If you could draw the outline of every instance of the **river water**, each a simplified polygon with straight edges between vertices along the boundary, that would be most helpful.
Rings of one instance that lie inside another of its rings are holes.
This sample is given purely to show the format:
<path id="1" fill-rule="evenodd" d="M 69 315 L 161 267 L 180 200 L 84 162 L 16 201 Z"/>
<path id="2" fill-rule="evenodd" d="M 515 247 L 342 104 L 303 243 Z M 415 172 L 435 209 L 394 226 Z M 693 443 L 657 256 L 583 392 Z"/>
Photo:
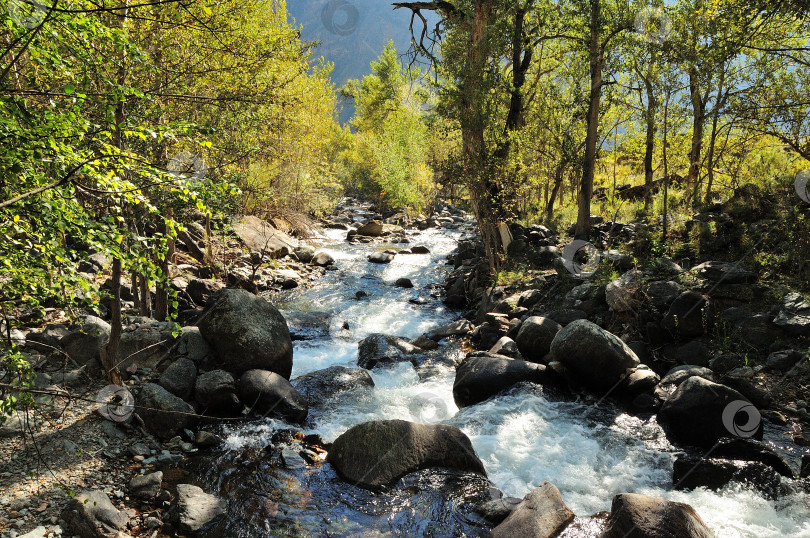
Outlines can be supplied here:
<path id="1" fill-rule="evenodd" d="M 356 423 L 395 418 L 424 423 L 440 422 L 457 426 L 469 436 L 492 484 L 509 496 L 521 497 L 547 479 L 559 488 L 566 503 L 580 517 L 608 510 L 614 493 L 636 492 L 689 503 L 720 537 L 810 537 L 810 498 L 803 493 L 772 500 L 738 485 L 716 492 L 699 489 L 688 493 L 671 490 L 673 451 L 654 419 L 645 421 L 627 414 L 607 403 L 585 398 L 558 402 L 536 388 L 524 387 L 459 411 L 452 398 L 453 366 L 437 366 L 419 373 L 407 362 L 388 368 L 375 368 L 370 372 L 376 387 L 370 392 L 343 395 L 320 410 L 312 410 L 303 432 L 320 434 L 328 443 Z M 490 526 L 471 511 L 474 504 L 493 495 L 485 480 L 443 471 L 416 472 L 392 489 L 375 494 L 342 482 L 328 464 L 310 467 L 290 453 L 281 467 L 263 450 L 275 430 L 297 427 L 270 418 L 224 429 L 226 444 L 212 455 L 197 457 L 190 465 L 190 473 L 207 490 L 229 500 L 229 516 L 207 534 L 213 536 L 486 536 Z M 426 245 L 432 254 L 396 256 L 390 265 L 367 263 L 367 254 L 384 247 L 379 244 L 348 244 L 343 230 L 325 230 L 320 247 L 335 258 L 337 267 L 309 288 L 292 290 L 269 298 L 283 313 L 297 311 L 329 313 L 329 326 L 313 339 L 295 341 L 293 378 L 334 365 L 356 367 L 358 342 L 367 335 L 380 332 L 410 339 L 460 317 L 430 295 L 430 284 L 440 283 L 451 269 L 444 261 L 465 231 L 444 229 L 409 233 L 410 245 Z M 443 342 L 444 355 L 459 360 L 464 354 L 454 342 Z M 413 280 L 414 289 L 397 288 L 392 284 L 401 276 Z M 358 301 L 354 294 L 362 289 L 369 296 Z M 427 300 L 422 305 L 411 302 L 418 295 Z M 772 433 L 769 440 L 778 444 L 780 439 Z"/>

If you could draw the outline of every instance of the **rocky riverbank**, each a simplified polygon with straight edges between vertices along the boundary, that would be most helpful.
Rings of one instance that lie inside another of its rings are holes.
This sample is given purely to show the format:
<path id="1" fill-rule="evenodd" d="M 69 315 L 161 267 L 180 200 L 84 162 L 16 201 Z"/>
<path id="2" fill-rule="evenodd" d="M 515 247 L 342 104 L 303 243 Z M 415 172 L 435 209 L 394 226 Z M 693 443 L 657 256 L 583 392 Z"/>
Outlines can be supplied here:
<path id="1" fill-rule="evenodd" d="M 802 299 L 758 282 L 758 276 L 730 262 L 657 259 L 638 261 L 623 253 L 601 248 L 605 264 L 586 278 L 570 264 L 562 236 L 547 228 L 512 226 L 511 256 L 531 261 L 532 270 L 513 286 L 479 287 L 481 255 L 470 217 L 449 206 L 430 219 L 378 215 L 364 205 L 346 204 L 323 227 L 364 251 L 360 263 L 378 268 L 361 277 L 374 286 L 340 290 L 360 307 L 382 289 L 413 293 L 404 304 L 439 311 L 437 297 L 465 315 L 452 323 L 429 325 L 405 338 L 395 330 L 368 334 L 351 344 L 353 365 L 334 365 L 293 376 L 293 345 L 351 332 L 360 319 L 336 319 L 317 309 L 283 313 L 257 295 L 317 285 L 317 277 L 341 266 L 340 254 L 284 239 L 276 229 L 249 219 L 229 242 L 247 249 L 228 274 L 244 273 L 245 278 L 205 279 L 203 267 L 180 269 L 174 284 L 188 296 L 179 333 L 172 325 L 134 316 L 128 319 L 121 358 L 129 392 L 107 388 L 92 377 L 109 326 L 97 316 L 86 316 L 75 326 L 52 325 L 16 335 L 38 367 L 39 408 L 2 426 L 0 453 L 7 463 L 0 474 L 0 529 L 6 536 L 72 534 L 83 536 L 203 534 L 234 518 L 259 525 L 275 517 L 293 534 L 324 523 L 304 521 L 326 516 L 305 499 L 329 493 L 338 515 L 346 492 L 368 511 L 373 504 L 426 503 L 449 534 L 567 536 L 622 536 L 635 527 L 652 536 L 666 536 L 674 524 L 681 536 L 709 536 L 713 531 L 690 506 L 627 490 L 614 496 L 610 512 L 592 514 L 567 507 L 568 493 L 545 481 L 522 498 L 511 497 L 487 478 L 492 459 L 481 457 L 467 427 L 444 424 L 449 413 L 428 414 L 428 405 L 444 406 L 439 395 L 425 391 L 409 407 L 409 419 L 357 420 L 326 441 L 307 429 L 328 414 L 373 397 L 376 379 L 410 370 L 433 391 L 451 371 L 452 397 L 461 414 L 519 391 L 541 391 L 546 401 L 585 401 L 594 410 L 604 401 L 652 425 L 663 424 L 674 461 L 671 476 L 673 488 L 718 490 L 737 483 L 774 500 L 808 492 L 805 442 L 807 357 L 804 353 L 809 305 Z M 421 279 L 377 277 L 399 261 L 431 254 L 416 232 L 433 229 L 467 232 L 448 261 L 454 269 L 444 286 Z M 258 428 L 259 449 L 243 448 L 228 434 Z M 282 507 L 300 504 L 284 496 L 297 496 L 304 507 L 296 520 Z M 271 493 L 261 494 L 265 472 L 279 481 Z M 738 338 L 753 347 L 746 357 L 728 343 Z"/>

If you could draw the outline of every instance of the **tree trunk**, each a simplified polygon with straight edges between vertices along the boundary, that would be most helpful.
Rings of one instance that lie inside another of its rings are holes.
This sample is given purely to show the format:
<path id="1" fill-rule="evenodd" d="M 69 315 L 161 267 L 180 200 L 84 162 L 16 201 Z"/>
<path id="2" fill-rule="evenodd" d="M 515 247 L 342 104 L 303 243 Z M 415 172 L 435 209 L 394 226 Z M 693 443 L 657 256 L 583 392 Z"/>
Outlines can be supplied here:
<path id="1" fill-rule="evenodd" d="M 212 235 L 211 222 L 211 217 L 210 213 L 206 213 L 205 230 L 206 254 L 204 262 L 213 267 L 214 263 L 213 256 Z"/>
<path id="2" fill-rule="evenodd" d="M 140 300 L 138 282 L 138 274 L 134 270 L 131 274 L 130 291 L 133 297 L 133 302 L 135 310 L 140 312 Z"/>
<path id="3" fill-rule="evenodd" d="M 140 299 L 140 316 L 151 317 L 152 313 L 152 306 L 148 279 L 142 275 L 138 276 Z"/>
<path id="4" fill-rule="evenodd" d="M 160 262 L 162 277 L 158 283 L 156 289 L 154 318 L 159 321 L 165 321 L 168 317 L 168 311 L 170 268 L 171 257 L 173 256 L 173 240 L 169 237 L 167 224 L 165 218 L 160 225 L 160 231 L 165 237 L 167 242 L 165 256 Z"/>
<path id="5" fill-rule="evenodd" d="M 546 209 L 546 218 L 549 222 L 553 217 L 553 211 L 555 199 L 562 186 L 564 174 L 564 166 L 559 166 L 555 171 L 554 184 L 550 195 L 548 199 L 548 203 Z"/>
<path id="6" fill-rule="evenodd" d="M 113 299 L 111 303 L 111 319 L 110 323 L 111 329 L 109 341 L 102 350 L 101 354 L 101 362 L 108 379 L 110 383 L 121 385 L 122 381 L 116 365 L 116 359 L 118 355 L 118 349 L 122 331 L 121 306 L 121 283 L 122 263 L 120 257 L 114 257 L 112 264 L 112 273 L 111 277 L 113 294 Z"/>
<path id="7" fill-rule="evenodd" d="M 668 164 L 668 143 L 667 139 L 668 133 L 668 112 L 670 97 L 670 92 L 668 89 L 665 97 L 664 110 L 663 127 L 662 156 L 664 172 L 664 189 L 663 210 L 662 243 L 666 243 L 668 232 L 668 189 L 669 185 Z"/>
<path id="8" fill-rule="evenodd" d="M 654 175 L 653 163 L 656 127 L 655 122 L 655 117 L 657 106 L 652 83 L 648 75 L 644 80 L 647 98 L 646 123 L 645 158 L 644 159 L 645 183 L 645 210 L 649 210 L 652 201 L 653 187 L 653 173 Z"/>
<path id="9" fill-rule="evenodd" d="M 723 96 L 725 75 L 725 62 L 723 62 L 720 69 L 717 91 L 714 108 L 712 112 L 712 125 L 707 156 L 707 185 L 704 203 L 708 204 L 711 203 L 711 198 L 714 179 L 714 167 L 716 142 L 718 131 L 718 122 L 721 109 L 725 101 Z"/>
<path id="10" fill-rule="evenodd" d="M 591 0 L 591 11 L 589 47 L 590 65 L 590 84 L 589 107 L 587 117 L 587 127 L 582 178 L 579 191 L 578 210 L 578 217 L 575 234 L 576 239 L 588 240 L 590 235 L 590 213 L 596 162 L 599 119 L 599 109 L 602 85 L 602 70 L 604 62 L 604 54 L 601 42 L 601 0 Z"/>
<path id="11" fill-rule="evenodd" d="M 689 70 L 690 94 L 690 98 L 692 106 L 693 123 L 691 147 L 689 155 L 690 166 L 687 178 L 687 195 L 690 196 L 696 185 L 699 176 L 703 141 L 705 112 L 703 99 L 700 93 L 700 85 L 696 69 L 694 67 Z"/>
<path id="12" fill-rule="evenodd" d="M 485 35 L 492 15 L 493 7 L 493 0 L 475 0 L 467 66 L 461 82 L 461 107 L 460 124 L 462 132 L 463 152 L 471 183 L 470 190 L 472 204 L 479 225 L 487 256 L 490 270 L 494 276 L 500 264 L 499 254 L 502 244 L 498 229 L 499 219 L 497 203 L 493 196 L 493 179 L 488 169 L 489 161 L 487 157 L 484 132 L 485 126 L 482 91 L 489 52 Z"/>
<path id="13" fill-rule="evenodd" d="M 118 371 L 116 362 L 118 354 L 118 349 L 122 333 L 121 296 L 122 255 L 120 250 L 113 259 L 111 276 L 113 296 L 111 303 L 110 337 L 107 343 L 101 351 L 100 356 L 101 362 L 110 383 L 120 385 L 122 384 L 122 378 Z M 114 114 L 115 125 L 113 142 L 119 151 L 123 151 L 123 140 L 122 131 L 126 117 L 124 108 L 125 104 L 123 100 L 119 99 L 116 104 Z M 118 83 L 123 86 L 126 82 L 126 71 L 125 58 L 121 58 L 118 74 Z M 121 25 L 125 30 L 128 11 L 125 7 Z M 119 248 L 123 248 L 123 242 Z M 129 5 L 127 0 L 125 6 Z"/>

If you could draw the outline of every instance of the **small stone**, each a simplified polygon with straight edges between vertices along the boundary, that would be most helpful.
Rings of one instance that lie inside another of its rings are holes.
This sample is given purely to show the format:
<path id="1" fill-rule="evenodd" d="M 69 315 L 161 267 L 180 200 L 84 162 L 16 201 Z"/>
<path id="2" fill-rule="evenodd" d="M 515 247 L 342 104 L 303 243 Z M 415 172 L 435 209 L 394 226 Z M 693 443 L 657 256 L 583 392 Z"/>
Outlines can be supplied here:
<path id="1" fill-rule="evenodd" d="M 134 456 L 149 456 L 151 453 L 150 449 L 145 445 L 141 443 L 136 443 L 128 447 L 128 451 Z"/>

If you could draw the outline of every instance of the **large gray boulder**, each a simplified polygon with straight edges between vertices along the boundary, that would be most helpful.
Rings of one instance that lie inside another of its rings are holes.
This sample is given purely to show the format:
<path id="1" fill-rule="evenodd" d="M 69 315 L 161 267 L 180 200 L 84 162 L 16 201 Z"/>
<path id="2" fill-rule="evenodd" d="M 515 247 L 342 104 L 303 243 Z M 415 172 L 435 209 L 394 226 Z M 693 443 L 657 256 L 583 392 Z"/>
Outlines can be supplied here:
<path id="1" fill-rule="evenodd" d="M 186 291 L 196 305 L 205 306 L 209 298 L 225 286 L 220 281 L 209 279 L 194 279 L 189 282 Z"/>
<path id="2" fill-rule="evenodd" d="M 238 411 L 241 406 L 240 402 L 236 394 L 236 385 L 233 376 L 229 373 L 222 370 L 213 370 L 213 371 L 202 373 L 197 377 L 195 385 L 195 399 L 199 404 L 202 412 L 215 413 Z"/>
<path id="3" fill-rule="evenodd" d="M 585 386 L 598 391 L 607 391 L 616 385 L 628 369 L 637 367 L 640 362 L 635 353 L 618 337 L 587 320 L 578 320 L 571 323 L 557 333 L 551 345 L 551 354 L 554 360 L 559 362 Z"/>
<path id="4" fill-rule="evenodd" d="M 187 358 L 197 364 L 204 362 L 212 353 L 212 349 L 202 336 L 198 327 L 194 326 L 183 327 L 173 350 L 174 354 Z"/>
<path id="5" fill-rule="evenodd" d="M 296 390 L 308 403 L 310 407 L 321 406 L 341 393 L 364 390 L 368 390 L 374 387 L 374 382 L 368 371 L 362 368 L 353 368 L 337 365 L 303 375 L 293 380 L 292 384 Z"/>
<path id="6" fill-rule="evenodd" d="M 518 537 L 551 538 L 558 536 L 574 519 L 575 515 L 563 501 L 559 491 L 554 485 L 546 481 L 537 488 L 525 496 L 523 500 L 507 518 L 490 532 L 490 538 L 511 538 Z"/>
<path id="7" fill-rule="evenodd" d="M 411 360 L 410 356 L 421 351 L 418 347 L 400 338 L 388 335 L 380 334 L 372 334 L 358 343 L 358 366 L 368 369 L 371 369 L 380 364 L 391 364 Z"/>
<path id="8" fill-rule="evenodd" d="M 387 264 L 392 262 L 395 256 L 396 255 L 386 252 L 376 252 L 368 255 L 368 261 L 372 263 L 381 264 Z"/>
<path id="9" fill-rule="evenodd" d="M 721 438 L 734 436 L 762 438 L 762 421 L 758 410 L 739 392 L 727 386 L 712 382 L 700 376 L 692 376 L 683 381 L 664 403 L 659 411 L 658 418 L 666 427 L 667 434 L 673 441 L 700 446 L 711 446 Z"/>
<path id="10" fill-rule="evenodd" d="M 190 405 L 161 386 L 153 383 L 146 383 L 141 388 L 136 399 L 136 409 L 149 431 L 161 439 L 169 439 L 182 429 L 186 428 L 194 422 L 194 409 Z"/>
<path id="11" fill-rule="evenodd" d="M 438 327 L 428 332 L 426 336 L 438 342 L 444 338 L 454 336 L 464 336 L 473 331 L 474 327 L 470 321 L 465 319 L 461 319 L 444 326 Z"/>
<path id="12" fill-rule="evenodd" d="M 743 283 L 748 284 L 755 282 L 757 279 L 757 275 L 740 267 L 739 264 L 716 261 L 707 261 L 695 267 L 694 269 L 700 277 L 715 282 L 720 282 L 727 284 Z"/>
<path id="13" fill-rule="evenodd" d="M 463 407 L 479 403 L 521 382 L 531 382 L 541 384 L 548 381 L 548 376 L 544 365 L 507 357 L 482 353 L 468 356 L 457 368 L 453 389 L 454 401 L 459 407 Z"/>
<path id="14" fill-rule="evenodd" d="M 175 504 L 172 510 L 172 517 L 182 531 L 195 533 L 216 519 L 225 514 L 227 505 L 225 501 L 205 492 L 199 487 L 187 484 L 178 484 Z"/>
<path id="15" fill-rule="evenodd" d="M 163 373 L 157 383 L 173 394 L 185 400 L 189 399 L 194 389 L 197 373 L 197 368 L 194 362 L 188 359 L 181 357 L 174 361 Z"/>
<path id="16" fill-rule="evenodd" d="M 316 251 L 314 247 L 310 245 L 303 245 L 303 244 L 294 249 L 294 253 L 298 260 L 304 263 L 310 263 Z"/>
<path id="17" fill-rule="evenodd" d="M 135 326 L 123 331 L 118 349 L 118 358 L 117 363 L 122 370 L 127 369 L 134 364 L 143 368 L 153 368 L 167 355 L 174 345 L 173 325 L 166 322 L 159 322 L 143 318 L 136 318 Z"/>
<path id="18" fill-rule="evenodd" d="M 317 266 L 323 267 L 327 267 L 335 263 L 334 259 L 329 253 L 321 251 L 315 254 L 311 259 L 311 263 Z"/>
<path id="19" fill-rule="evenodd" d="M 158 471 L 144 475 L 137 475 L 132 478 L 129 484 L 129 495 L 135 499 L 146 500 L 156 497 L 160 491 L 163 477 L 163 471 Z"/>
<path id="20" fill-rule="evenodd" d="M 445 425 L 424 425 L 401 420 L 387 420 L 362 423 L 352 427 L 335 440 L 328 454 L 327 461 L 332 464 L 340 476 L 349 482 L 362 487 L 375 488 L 391 483 L 410 472 L 431 467 L 445 467 L 486 475 L 483 464 L 477 456 L 468 437 L 456 427 Z"/>
<path id="21" fill-rule="evenodd" d="M 32 349 L 47 354 L 59 349 L 61 339 L 70 332 L 68 326 L 63 324 L 51 324 L 39 331 L 32 332 L 26 335 L 25 344 L 27 348 Z"/>
<path id="22" fill-rule="evenodd" d="M 384 229 L 383 225 L 380 221 L 376 220 L 372 220 L 363 224 L 357 228 L 356 233 L 360 235 L 375 237 L 382 235 Z"/>
<path id="23" fill-rule="evenodd" d="M 600 538 L 714 538 L 714 534 L 706 525 L 690 505 L 684 504 L 633 493 L 623 493 L 615 496 L 613 500 L 607 526 Z"/>
<path id="24" fill-rule="evenodd" d="M 100 366 L 101 349 L 108 343 L 111 329 L 108 323 L 94 316 L 87 316 L 79 327 L 69 332 L 62 337 L 59 343 L 63 350 L 80 366 L 86 365 L 93 368 Z"/>
<path id="25" fill-rule="evenodd" d="M 129 518 L 125 512 L 117 510 L 106 494 L 101 491 L 95 490 L 81 492 L 74 497 L 62 513 L 61 518 L 65 521 L 67 529 L 73 534 L 86 538 L 105 538 L 116 535 L 126 527 Z"/>
<path id="26" fill-rule="evenodd" d="M 623 312 L 637 310 L 640 304 L 639 297 L 643 284 L 643 272 L 632 269 L 608 284 L 605 289 L 605 297 L 608 305 L 614 312 Z"/>
<path id="27" fill-rule="evenodd" d="M 548 318 L 537 316 L 532 316 L 523 321 L 515 339 L 518 349 L 523 357 L 527 360 L 539 363 L 549 353 L 552 341 L 558 332 L 562 329 L 562 325 Z"/>
<path id="28" fill-rule="evenodd" d="M 298 245 L 297 240 L 278 230 L 268 223 L 254 216 L 245 216 L 235 223 L 233 228 L 235 233 L 251 251 L 273 258 L 280 258 L 292 253 Z"/>
<path id="29" fill-rule="evenodd" d="M 308 405 L 305 399 L 293 387 L 288 380 L 273 372 L 262 370 L 251 370 L 244 373 L 241 377 L 238 384 L 239 396 L 243 403 L 259 414 L 278 416 L 289 421 L 300 423 L 306 420 L 308 413 Z"/>
<path id="30" fill-rule="evenodd" d="M 251 369 L 269 370 L 289 379 L 292 370 L 293 350 L 289 329 L 283 317 L 276 308 L 267 301 L 244 290 L 226 289 L 218 292 L 210 299 L 209 304 L 197 324 L 203 337 L 215 351 L 218 361 L 223 369 L 237 376 Z"/>
<path id="31" fill-rule="evenodd" d="M 810 335 L 810 303 L 801 295 L 797 293 L 790 293 L 785 296 L 782 302 L 780 311 L 772 322 L 794 336 L 806 336 Z"/>

